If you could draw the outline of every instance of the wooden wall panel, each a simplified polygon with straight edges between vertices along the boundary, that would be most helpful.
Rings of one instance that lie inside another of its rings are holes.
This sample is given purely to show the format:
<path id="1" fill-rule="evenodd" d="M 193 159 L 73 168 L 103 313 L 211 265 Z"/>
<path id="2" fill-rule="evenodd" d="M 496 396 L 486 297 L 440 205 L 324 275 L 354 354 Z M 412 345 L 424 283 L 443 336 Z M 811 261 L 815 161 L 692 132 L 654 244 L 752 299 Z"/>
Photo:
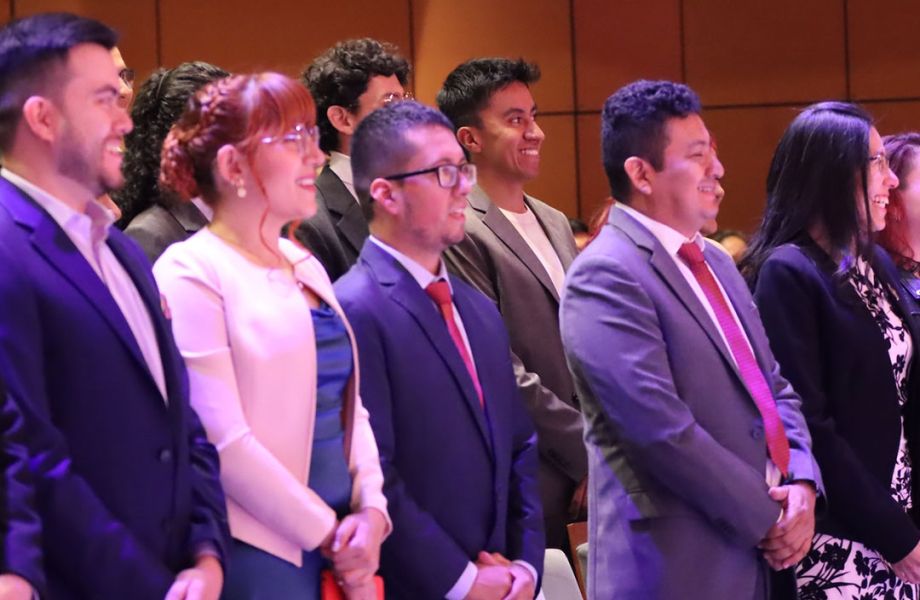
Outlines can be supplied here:
<path id="1" fill-rule="evenodd" d="M 0 0 L 0 23 L 4 24 L 10 21 L 13 16 L 12 9 L 11 0 Z"/>
<path id="2" fill-rule="evenodd" d="M 679 0 L 579 0 L 574 3 L 575 54 L 578 110 L 599 110 L 608 96 L 623 85 L 637 79 L 658 79 L 681 80 L 680 13 Z"/>
<path id="3" fill-rule="evenodd" d="M 877 103 L 869 102 L 862 104 L 875 118 L 877 128 L 883 136 L 908 131 L 920 131 L 920 100 L 899 102 L 881 102 Z"/>
<path id="4" fill-rule="evenodd" d="M 920 4 L 913 0 L 892 0 L 882 5 L 866 2 L 848 2 L 848 13 L 851 89 L 854 98 L 861 99 L 895 98 L 920 95 L 920 79 L 917 74 L 920 63 L 920 46 L 917 42 L 917 35 L 920 30 Z"/>
<path id="5" fill-rule="evenodd" d="M 704 103 L 714 105 L 795 102 L 846 96 L 843 3 L 839 0 L 776 0 L 760 3 L 738 2 L 734 0 L 707 0 L 683 3 L 685 20 L 685 56 L 687 81 L 700 95 Z"/>
<path id="6" fill-rule="evenodd" d="M 577 216 L 578 212 L 577 205 L 574 116 L 542 116 L 538 122 L 547 136 L 541 151 L 541 168 L 539 177 L 526 187 L 527 192 L 544 201 L 571 217 Z"/>
<path id="7" fill-rule="evenodd" d="M 601 119 L 599 114 L 578 115 L 578 173 L 581 195 L 581 218 L 587 222 L 599 207 L 603 206 L 611 194 L 602 163 L 600 141 L 600 125 Z"/>
<path id="8" fill-rule="evenodd" d="M 717 141 L 719 158 L 727 171 L 722 183 L 726 191 L 718 219 L 719 227 L 753 232 L 760 223 L 765 202 L 766 177 L 771 159 L 782 133 L 797 114 L 797 109 L 786 107 L 774 108 L 745 108 L 710 110 L 704 112 L 704 120 Z"/>
<path id="9" fill-rule="evenodd" d="M 127 64 L 137 72 L 140 81 L 157 66 L 156 13 L 155 0 L 16 0 L 14 7 L 16 18 L 43 12 L 60 11 L 72 12 L 101 20 L 118 31 L 120 35 L 119 48 Z"/>
<path id="10" fill-rule="evenodd" d="M 299 0 L 276 1 L 260 10 L 249 0 L 223 0 L 218 4 L 208 0 L 161 0 L 162 58 L 164 64 L 171 66 L 188 60 L 206 60 L 232 71 L 278 70 L 295 77 L 317 55 L 337 41 L 357 37 L 369 36 L 396 44 L 408 58 L 410 50 L 408 0 L 351 0 L 347 2 L 303 2 Z"/>
<path id="11" fill-rule="evenodd" d="M 459 64 L 471 58 L 492 56 L 523 57 L 540 65 L 544 77 L 533 89 L 542 111 L 570 111 L 574 108 L 572 74 L 571 35 L 569 4 L 560 0 L 534 0 L 510 2 L 497 2 L 493 0 L 468 0 L 464 2 L 448 2 L 433 0 L 414 0 L 413 5 L 417 97 L 423 102 L 432 103 L 447 74 Z"/>

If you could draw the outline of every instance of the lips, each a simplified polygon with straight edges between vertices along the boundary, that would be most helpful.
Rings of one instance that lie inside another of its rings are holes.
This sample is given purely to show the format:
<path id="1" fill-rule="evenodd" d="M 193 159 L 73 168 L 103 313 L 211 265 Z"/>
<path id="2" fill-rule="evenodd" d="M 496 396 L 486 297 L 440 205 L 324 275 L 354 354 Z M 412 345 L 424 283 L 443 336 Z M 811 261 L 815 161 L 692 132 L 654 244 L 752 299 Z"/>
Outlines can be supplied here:
<path id="1" fill-rule="evenodd" d="M 311 176 L 298 177 L 300 178 L 295 179 L 295 183 L 297 186 L 306 189 L 315 187 L 315 178 Z"/>
<path id="2" fill-rule="evenodd" d="M 882 208 L 886 208 L 890 201 L 888 196 L 877 195 L 872 198 L 872 203 Z"/>
<path id="3" fill-rule="evenodd" d="M 706 182 L 698 185 L 698 191 L 702 193 L 706 193 L 711 194 L 720 195 L 724 194 L 724 190 L 718 182 Z"/>
<path id="4" fill-rule="evenodd" d="M 529 149 L 524 149 L 520 150 L 520 153 L 526 156 L 533 157 L 539 157 L 539 149 L 537 148 L 527 148 Z"/>

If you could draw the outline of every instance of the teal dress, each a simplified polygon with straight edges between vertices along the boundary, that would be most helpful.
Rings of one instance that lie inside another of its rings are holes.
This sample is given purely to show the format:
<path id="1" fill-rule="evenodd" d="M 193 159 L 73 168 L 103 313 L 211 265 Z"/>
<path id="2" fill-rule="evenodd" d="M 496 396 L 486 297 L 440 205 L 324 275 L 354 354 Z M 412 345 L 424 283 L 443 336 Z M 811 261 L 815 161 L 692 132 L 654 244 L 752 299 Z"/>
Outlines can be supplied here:
<path id="1" fill-rule="evenodd" d="M 348 514 L 352 485 L 344 447 L 344 431 L 341 417 L 343 394 L 354 367 L 350 342 L 344 324 L 338 315 L 326 304 L 311 310 L 315 330 L 317 371 L 316 412 L 308 486 L 337 512 L 339 520 Z M 310 600 L 319 598 L 320 572 L 329 565 L 318 549 L 303 553 L 303 564 L 301 568 L 234 538 L 229 563 L 229 570 L 222 595 L 223 600 L 283 600 L 287 599 Z"/>

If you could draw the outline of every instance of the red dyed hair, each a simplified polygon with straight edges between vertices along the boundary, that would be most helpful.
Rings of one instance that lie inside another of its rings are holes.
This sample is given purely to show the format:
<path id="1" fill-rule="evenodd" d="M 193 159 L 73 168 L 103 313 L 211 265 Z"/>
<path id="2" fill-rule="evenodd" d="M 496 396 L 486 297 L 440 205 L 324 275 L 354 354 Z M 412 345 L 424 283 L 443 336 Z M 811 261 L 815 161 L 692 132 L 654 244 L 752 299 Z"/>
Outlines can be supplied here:
<path id="1" fill-rule="evenodd" d="M 882 138 L 891 169 L 900 180 L 899 187 L 891 190 L 885 228 L 877 234 L 877 242 L 889 252 L 898 266 L 909 269 L 912 261 L 917 261 L 920 256 L 915 256 L 908 242 L 907 227 L 903 197 L 901 192 L 905 188 L 907 176 L 916 166 L 916 158 L 920 150 L 920 132 L 906 132 Z"/>
<path id="2" fill-rule="evenodd" d="M 220 148 L 227 144 L 234 145 L 250 158 L 261 137 L 285 133 L 298 124 L 313 126 L 316 121 L 315 104 L 308 90 L 301 84 L 279 73 L 266 72 L 257 74 L 231 76 L 206 85 L 190 101 L 185 111 L 166 137 L 161 154 L 160 182 L 186 200 L 199 196 L 209 203 L 216 200 L 216 188 L 212 166 Z"/>

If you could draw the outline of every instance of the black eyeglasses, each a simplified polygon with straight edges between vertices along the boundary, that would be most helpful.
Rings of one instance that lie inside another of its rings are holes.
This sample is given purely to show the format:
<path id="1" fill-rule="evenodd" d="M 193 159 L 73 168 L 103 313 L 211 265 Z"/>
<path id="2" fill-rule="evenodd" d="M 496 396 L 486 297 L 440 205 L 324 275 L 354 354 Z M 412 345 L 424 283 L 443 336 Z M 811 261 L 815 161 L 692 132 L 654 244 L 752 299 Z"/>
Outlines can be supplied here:
<path id="1" fill-rule="evenodd" d="M 383 179 L 390 180 L 400 180 L 419 175 L 431 173 L 436 173 L 439 185 L 443 188 L 450 189 L 457 185 L 461 177 L 472 185 L 476 183 L 477 170 L 475 165 L 471 163 L 465 163 L 460 165 L 450 164 L 446 164 L 433 167 L 426 169 L 383 177 Z"/>
<path id="2" fill-rule="evenodd" d="M 132 87 L 135 79 L 135 73 L 134 69 L 128 68 L 124 68 L 119 71 L 118 76 L 125 84 Z"/>

